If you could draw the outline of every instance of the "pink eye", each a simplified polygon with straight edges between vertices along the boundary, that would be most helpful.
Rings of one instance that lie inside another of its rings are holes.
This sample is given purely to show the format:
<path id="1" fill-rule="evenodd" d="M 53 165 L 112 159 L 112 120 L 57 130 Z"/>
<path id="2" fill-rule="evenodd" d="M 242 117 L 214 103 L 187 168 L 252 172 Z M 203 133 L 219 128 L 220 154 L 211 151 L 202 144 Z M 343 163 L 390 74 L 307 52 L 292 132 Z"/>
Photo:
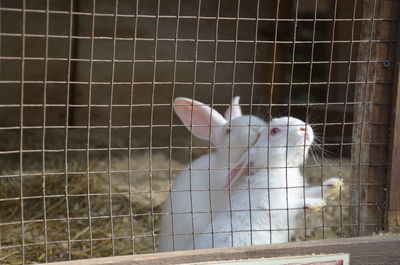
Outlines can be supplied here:
<path id="1" fill-rule="evenodd" d="M 270 131 L 270 135 L 274 135 L 280 132 L 281 130 L 278 128 L 272 128 Z"/>

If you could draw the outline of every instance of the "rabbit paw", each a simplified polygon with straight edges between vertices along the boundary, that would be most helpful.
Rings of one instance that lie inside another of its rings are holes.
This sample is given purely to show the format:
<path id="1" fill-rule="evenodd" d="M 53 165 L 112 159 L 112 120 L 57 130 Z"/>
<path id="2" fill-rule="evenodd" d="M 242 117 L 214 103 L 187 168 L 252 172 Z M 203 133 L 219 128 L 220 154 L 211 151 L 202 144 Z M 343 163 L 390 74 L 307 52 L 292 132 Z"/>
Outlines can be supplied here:
<path id="1" fill-rule="evenodd" d="M 309 209 L 316 211 L 322 209 L 325 205 L 326 207 L 326 203 L 323 199 L 317 198 L 306 198 L 305 204 L 306 202 L 306 208 Z"/>
<path id="2" fill-rule="evenodd" d="M 341 179 L 337 178 L 331 178 L 323 182 L 324 190 L 324 198 L 326 197 L 330 197 L 335 196 L 340 192 L 342 185 L 343 187 L 343 182 Z"/>

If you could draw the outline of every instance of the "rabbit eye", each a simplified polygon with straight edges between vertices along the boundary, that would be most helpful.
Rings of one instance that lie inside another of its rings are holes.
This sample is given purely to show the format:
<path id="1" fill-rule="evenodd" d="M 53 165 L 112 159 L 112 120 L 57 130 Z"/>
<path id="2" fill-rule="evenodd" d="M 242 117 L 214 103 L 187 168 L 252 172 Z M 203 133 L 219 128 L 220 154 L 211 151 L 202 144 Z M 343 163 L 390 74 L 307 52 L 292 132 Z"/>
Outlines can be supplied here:
<path id="1" fill-rule="evenodd" d="M 280 132 L 281 130 L 278 128 L 272 128 L 270 131 L 270 135 L 274 135 Z"/>

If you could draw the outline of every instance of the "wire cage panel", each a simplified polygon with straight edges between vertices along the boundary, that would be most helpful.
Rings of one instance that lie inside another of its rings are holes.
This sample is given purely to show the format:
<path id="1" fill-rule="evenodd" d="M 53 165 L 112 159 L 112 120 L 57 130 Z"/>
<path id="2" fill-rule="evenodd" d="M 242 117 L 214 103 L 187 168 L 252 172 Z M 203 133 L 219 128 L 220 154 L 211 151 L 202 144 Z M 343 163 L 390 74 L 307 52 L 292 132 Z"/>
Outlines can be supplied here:
<path id="1" fill-rule="evenodd" d="M 187 171 L 196 158 L 216 150 L 212 145 L 193 136 L 174 113 L 173 102 L 176 97 L 188 97 L 205 103 L 222 114 L 229 107 L 234 96 L 240 96 L 240 105 L 244 113 L 261 117 L 267 121 L 272 117 L 290 115 L 305 121 L 313 127 L 320 140 L 314 162 L 311 158 L 301 168 L 307 182 L 316 187 L 331 177 L 341 177 L 344 183 L 337 195 L 327 201 L 327 206 L 318 211 L 304 210 L 301 228 L 291 230 L 290 241 L 369 235 L 384 229 L 389 148 L 393 89 L 399 3 L 393 0 L 339 0 L 331 1 L 309 0 L 246 1 L 206 0 L 131 1 L 125 0 L 106 1 L 0 0 L 0 134 L 3 140 L 0 146 L 0 261 L 6 264 L 20 264 L 157 252 L 161 235 L 160 220 L 164 214 L 162 204 L 170 193 L 175 177 Z M 207 176 L 212 168 L 204 167 Z"/>

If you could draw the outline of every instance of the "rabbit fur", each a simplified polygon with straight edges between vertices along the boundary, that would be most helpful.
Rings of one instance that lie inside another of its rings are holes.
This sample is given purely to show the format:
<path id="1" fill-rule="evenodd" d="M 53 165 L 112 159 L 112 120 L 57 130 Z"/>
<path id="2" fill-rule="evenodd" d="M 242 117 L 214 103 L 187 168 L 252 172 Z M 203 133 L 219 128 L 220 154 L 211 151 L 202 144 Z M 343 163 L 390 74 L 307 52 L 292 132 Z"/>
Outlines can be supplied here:
<path id="1" fill-rule="evenodd" d="M 314 139 L 314 135 L 311 127 L 298 119 L 290 117 L 275 118 L 268 124 L 256 116 L 242 115 L 239 105 L 239 98 L 235 97 L 223 116 L 203 103 L 188 98 L 176 98 L 174 106 L 175 112 L 192 134 L 200 138 L 210 140 L 216 151 L 201 157 L 191 163 L 190 167 L 176 178 L 169 196 L 163 206 L 161 222 L 160 251 L 166 251 L 263 244 L 287 242 L 290 238 L 290 229 L 296 228 L 296 216 L 303 211 L 304 207 L 317 208 L 324 206 L 324 199 L 331 191 L 318 188 L 304 188 L 305 183 L 298 166 L 303 162 Z M 334 186 L 340 180 L 330 179 L 327 184 Z"/>

